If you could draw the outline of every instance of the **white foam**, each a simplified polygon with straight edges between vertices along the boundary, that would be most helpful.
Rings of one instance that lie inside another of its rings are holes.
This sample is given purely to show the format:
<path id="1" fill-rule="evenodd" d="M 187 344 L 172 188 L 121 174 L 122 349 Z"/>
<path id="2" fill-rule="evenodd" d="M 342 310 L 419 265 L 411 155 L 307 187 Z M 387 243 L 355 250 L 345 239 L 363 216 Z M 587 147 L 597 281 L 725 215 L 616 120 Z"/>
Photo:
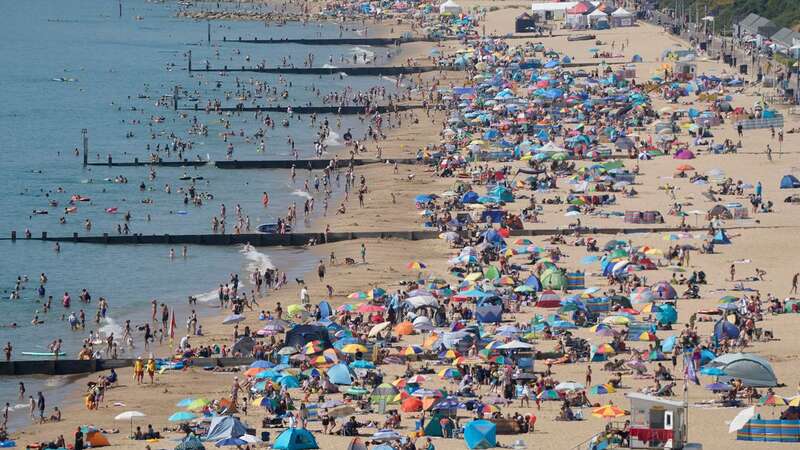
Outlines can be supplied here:
<path id="1" fill-rule="evenodd" d="M 299 189 L 292 191 L 292 195 L 294 195 L 305 198 L 309 200 L 313 198 L 311 194 L 305 191 Z"/>
<path id="2" fill-rule="evenodd" d="M 323 64 L 322 68 L 329 69 L 336 69 L 337 67 L 335 65 L 327 64 Z"/>
<path id="3" fill-rule="evenodd" d="M 327 136 L 323 143 L 328 146 L 343 146 L 344 144 L 339 134 L 333 131 L 329 131 Z"/>
<path id="4" fill-rule="evenodd" d="M 247 270 L 248 274 L 253 274 L 256 270 L 263 271 L 266 269 L 276 269 L 270 257 L 264 253 L 257 251 L 253 246 L 244 246 L 240 252 L 241 252 L 248 261 Z"/>
<path id="5" fill-rule="evenodd" d="M 204 293 L 192 295 L 196 300 L 201 303 L 207 303 L 213 301 L 218 301 L 219 297 L 217 289 Z"/>
<path id="6" fill-rule="evenodd" d="M 106 337 L 113 333 L 116 338 L 121 338 L 123 334 L 123 329 L 113 318 L 107 317 L 103 319 L 104 324 L 97 331 L 102 334 Z"/>
<path id="7" fill-rule="evenodd" d="M 352 55 L 357 55 L 357 63 L 362 64 L 373 61 L 375 57 L 375 53 L 374 52 L 364 48 L 356 46 L 350 49 L 349 51 L 352 60 Z M 366 61 L 362 58 L 365 53 L 366 55 Z"/>

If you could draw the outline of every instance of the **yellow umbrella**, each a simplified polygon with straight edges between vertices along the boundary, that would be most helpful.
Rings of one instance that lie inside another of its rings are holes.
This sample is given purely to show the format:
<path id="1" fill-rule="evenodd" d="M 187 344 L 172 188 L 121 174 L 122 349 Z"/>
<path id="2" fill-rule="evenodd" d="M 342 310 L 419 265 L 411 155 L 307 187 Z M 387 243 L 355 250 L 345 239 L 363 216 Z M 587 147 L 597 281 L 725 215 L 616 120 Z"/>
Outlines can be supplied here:
<path id="1" fill-rule="evenodd" d="M 360 352 L 363 353 L 367 353 L 367 349 L 364 345 L 358 344 L 347 344 L 340 350 L 344 353 L 353 354 Z"/>
<path id="2" fill-rule="evenodd" d="M 287 313 L 291 316 L 302 313 L 305 310 L 303 306 L 299 304 L 292 304 L 287 306 Z"/>
<path id="3" fill-rule="evenodd" d="M 483 274 L 479 272 L 474 272 L 465 276 L 465 280 L 472 281 L 476 281 L 482 278 Z"/>

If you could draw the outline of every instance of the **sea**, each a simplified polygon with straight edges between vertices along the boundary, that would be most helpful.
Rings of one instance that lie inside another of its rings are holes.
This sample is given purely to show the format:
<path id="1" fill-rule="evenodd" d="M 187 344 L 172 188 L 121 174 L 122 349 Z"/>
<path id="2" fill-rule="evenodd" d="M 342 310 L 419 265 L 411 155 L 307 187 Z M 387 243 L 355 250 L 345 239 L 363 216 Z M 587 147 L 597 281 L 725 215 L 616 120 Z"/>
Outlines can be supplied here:
<path id="1" fill-rule="evenodd" d="M 311 89 L 326 93 L 350 87 L 359 91 L 378 84 L 392 92 L 393 81 L 370 77 L 273 75 L 248 73 L 187 72 L 188 55 L 191 50 L 193 66 L 236 67 L 266 60 L 266 66 L 277 66 L 285 60 L 299 67 L 312 51 L 316 66 L 341 64 L 343 56 L 351 65 L 353 55 L 373 57 L 389 50 L 368 47 L 236 44 L 238 38 L 340 37 L 338 25 L 289 23 L 281 26 L 245 21 L 211 21 L 208 43 L 209 22 L 176 17 L 181 6 L 175 3 L 152 3 L 141 0 L 29 0 L 5 9 L 0 19 L 4 42 L 0 49 L 0 84 L 4 93 L 0 116 L 0 209 L 3 213 L 0 230 L 0 346 L 10 342 L 17 358 L 20 352 L 44 352 L 54 339 L 62 338 L 67 355 L 75 355 L 90 330 L 118 335 L 126 318 L 137 324 L 149 319 L 151 299 L 166 303 L 185 316 L 188 295 L 198 296 L 200 314 L 214 315 L 215 288 L 236 272 L 246 281 L 252 269 L 273 266 L 293 276 L 314 268 L 312 258 L 301 249 L 189 246 L 186 259 L 176 247 L 177 258 L 169 258 L 169 245 L 103 245 L 62 243 L 58 253 L 53 243 L 22 240 L 26 229 L 34 235 L 115 234 L 128 212 L 130 232 L 147 234 L 210 233 L 212 220 L 225 204 L 229 220 L 237 204 L 255 227 L 285 214 L 289 205 L 296 202 L 300 211 L 308 194 L 302 190 L 306 170 L 298 170 L 297 184 L 292 184 L 288 170 L 217 170 L 213 168 L 157 168 L 153 179 L 147 167 L 82 166 L 82 130 L 86 130 L 90 161 L 147 159 L 150 152 L 171 142 L 172 134 L 193 144 L 182 156 L 189 159 L 224 160 L 228 144 L 234 145 L 234 159 L 291 159 L 290 137 L 302 157 L 312 157 L 315 128 L 307 117 L 293 116 L 288 127 L 281 126 L 285 113 L 268 114 L 278 125 L 266 132 L 264 152 L 244 138 L 263 125 L 250 112 L 222 117 L 202 112 L 207 99 L 222 99 L 225 106 L 238 104 L 237 91 L 254 78 L 288 91 L 288 98 L 274 99 L 272 105 L 322 104 Z M 25 382 L 28 395 L 43 390 L 50 406 L 59 404 L 71 388 L 66 377 L 1 377 L 0 400 L 19 406 L 11 418 L 11 427 L 27 425 L 26 399 L 17 398 L 18 382 Z M 342 145 L 341 136 L 348 129 L 362 133 L 365 126 L 356 116 L 343 116 L 337 128 L 336 117 L 328 117 L 334 130 L 326 142 L 331 153 Z M 182 192 L 193 182 L 197 191 L 210 194 L 202 207 L 184 204 Z M 87 330 L 71 331 L 64 317 L 85 307 Z M 53 309 L 45 315 L 37 291 L 41 273 L 47 276 L 46 295 L 53 295 Z M 190 107 L 196 100 L 201 111 L 173 112 L 169 98 L 179 85 L 179 107 Z M 108 317 L 95 324 L 96 300 L 102 295 L 110 304 Z M 84 287 L 92 294 L 93 304 L 84 306 L 76 299 Z M 207 135 L 189 134 L 195 119 L 208 127 Z M 20 299 L 10 299 L 18 279 L 23 281 Z M 69 310 L 60 305 L 65 291 L 74 299 Z M 268 209 L 261 205 L 262 191 L 272 197 Z M 357 31 L 344 31 L 341 36 L 357 36 Z M 75 195 L 89 200 L 69 203 Z M 17 231 L 18 241 L 10 241 L 11 231 Z M 32 325 L 35 316 L 44 323 Z"/>

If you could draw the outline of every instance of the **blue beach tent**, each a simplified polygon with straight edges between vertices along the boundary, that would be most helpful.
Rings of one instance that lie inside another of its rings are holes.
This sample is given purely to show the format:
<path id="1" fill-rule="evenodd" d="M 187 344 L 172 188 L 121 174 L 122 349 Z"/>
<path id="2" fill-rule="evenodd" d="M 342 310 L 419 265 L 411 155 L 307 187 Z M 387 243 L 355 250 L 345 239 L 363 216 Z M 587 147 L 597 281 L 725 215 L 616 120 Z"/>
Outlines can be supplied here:
<path id="1" fill-rule="evenodd" d="M 466 424 L 464 428 L 464 439 L 466 444 L 469 449 L 484 449 L 496 447 L 497 443 L 496 436 L 496 425 L 490 421 L 484 420 L 476 420 Z"/>
<path id="2" fill-rule="evenodd" d="M 318 449 L 319 447 L 312 433 L 303 428 L 288 428 L 281 433 L 276 439 L 272 447 L 274 450 L 293 450 Z"/>

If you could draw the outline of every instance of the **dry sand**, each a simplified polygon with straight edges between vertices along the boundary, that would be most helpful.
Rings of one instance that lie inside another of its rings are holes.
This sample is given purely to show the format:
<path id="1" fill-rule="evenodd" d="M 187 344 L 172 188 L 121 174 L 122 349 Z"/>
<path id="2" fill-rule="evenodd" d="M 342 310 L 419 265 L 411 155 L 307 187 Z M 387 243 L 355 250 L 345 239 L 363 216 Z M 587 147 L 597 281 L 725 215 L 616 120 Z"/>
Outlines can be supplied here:
<path id="1" fill-rule="evenodd" d="M 755 220 L 728 223 L 734 245 L 718 246 L 718 255 L 692 255 L 692 268 L 705 270 L 710 281 L 701 300 L 679 300 L 679 331 L 692 312 L 715 305 L 722 293 L 712 293 L 711 289 L 729 289 L 728 267 L 734 260 L 749 259 L 753 262 L 736 266 L 740 277 L 753 275 L 756 267 L 767 270 L 766 280 L 754 284 L 763 296 L 770 292 L 782 298 L 787 296 L 800 245 L 797 239 L 797 206 L 781 203 L 785 192 L 777 190 L 781 175 L 796 171 L 797 151 L 800 135 L 787 133 L 782 156 L 768 163 L 763 150 L 769 142 L 777 148 L 767 129 L 746 132 L 739 155 L 702 155 L 688 162 L 701 172 L 717 167 L 734 179 L 764 183 L 764 197 L 775 202 L 775 213 L 757 215 Z M 86 411 L 77 397 L 64 406 L 64 422 L 30 427 L 13 434 L 21 445 L 65 435 L 69 443 L 75 426 L 85 424 L 122 430 L 120 434 L 108 435 L 115 449 L 142 449 L 146 443 L 127 440 L 128 423 L 114 422 L 113 417 L 124 410 L 139 410 L 149 416 L 136 422 L 140 426 L 151 422 L 158 429 L 170 425 L 165 418 L 178 409 L 174 403 L 187 396 L 226 397 L 233 375 L 210 373 L 194 368 L 180 372 L 169 371 L 156 376 L 156 385 L 135 386 L 130 370 L 120 370 L 121 384 L 107 392 L 103 406 L 97 411 Z M 370 190 L 364 208 L 359 208 L 356 199 L 350 199 L 347 215 L 322 217 L 314 226 L 322 230 L 328 223 L 334 231 L 372 229 L 422 229 L 419 213 L 413 207 L 413 197 L 420 193 L 437 193 L 447 190 L 454 180 L 431 177 L 422 167 L 400 167 L 400 174 L 394 174 L 391 166 L 375 165 L 357 169 L 356 174 L 366 176 Z M 330 266 L 326 278 L 335 288 L 332 305 L 347 303 L 347 294 L 377 285 L 393 291 L 401 280 L 415 278 L 404 266 L 411 258 L 429 263 L 428 273 L 447 277 L 446 260 L 453 254 L 444 241 L 366 240 L 368 264 Z M 677 199 L 691 202 L 690 209 L 707 210 L 714 204 L 701 195 L 705 187 L 692 185 L 687 179 L 669 179 L 680 161 L 664 157 L 640 162 L 642 174 L 637 179 L 638 199 L 620 199 L 615 209 L 656 209 L 665 214 L 672 201 L 658 186 L 666 183 L 675 184 Z M 509 407 L 502 411 L 538 415 L 536 431 L 527 435 L 499 436 L 500 443 L 509 444 L 519 437 L 532 449 L 570 449 L 603 428 L 604 420 L 591 417 L 581 422 L 555 422 L 559 403 L 544 401 L 542 409 Z M 750 350 L 771 360 L 779 380 L 787 386 L 776 390 L 784 396 L 795 395 L 800 377 L 795 363 L 798 353 L 795 315 L 770 316 L 758 326 L 772 330 L 777 340 L 753 345 Z M 627 42 L 624 61 L 639 53 L 645 62 L 636 66 L 639 79 L 647 79 L 660 64 L 659 58 L 663 49 L 683 44 L 654 26 L 641 24 L 637 27 L 596 32 L 603 42 Z M 691 407 L 689 441 L 702 443 L 705 449 L 751 448 L 755 449 L 788 448 L 789 444 L 739 443 L 733 434 L 727 434 L 727 423 L 739 410 Z M 418 148 L 438 140 L 444 114 L 417 112 L 421 123 L 394 130 L 384 145 L 384 157 L 411 157 Z M 588 50 L 595 42 L 567 42 L 564 37 L 533 39 L 574 57 L 576 61 L 591 61 Z M 318 246 L 309 250 L 326 261 L 332 251 L 340 262 L 348 255 L 358 260 L 359 240 Z M 506 8 L 488 14 L 486 32 L 510 30 L 521 9 Z M 232 329 L 215 324 L 219 317 L 202 320 L 206 336 L 202 343 L 230 344 Z M 525 224 L 545 228 L 564 227 L 573 219 L 564 217 L 564 205 L 546 206 L 542 224 Z M 297 303 L 297 290 L 293 284 L 260 300 L 263 309 L 272 309 L 279 300 L 283 305 Z M 554 367 L 556 379 L 583 381 L 587 363 Z M 329 449 L 347 445 L 349 438 L 321 435 L 319 422 L 311 422 L 310 429 L 315 432 L 321 449 Z M 663 240 L 663 233 L 626 235 L 636 244 L 666 248 L 670 243 Z M 584 248 L 563 246 L 566 267 L 579 268 Z M 627 408 L 626 389 L 604 397 L 590 396 L 592 402 L 609 402 Z M 430 47 L 423 44 L 404 45 L 402 57 L 426 58 Z M 305 277 L 314 301 L 324 297 L 324 286 L 313 273 Z M 622 219 L 582 217 L 585 226 L 622 226 Z M 759 91 L 749 87 L 745 95 L 735 95 L 735 105 L 750 106 L 758 97 Z M 434 439 L 437 448 L 446 450 L 466 448 L 462 440 Z M 690 386 L 689 399 L 692 403 L 714 397 L 701 387 Z M 719 63 L 700 61 L 698 72 L 721 74 L 725 70 Z M 730 123 L 713 130 L 717 143 L 736 134 Z M 520 322 L 530 320 L 534 313 L 547 314 L 546 310 L 526 308 L 513 319 Z M 598 363 L 593 364 L 595 384 L 606 381 L 609 376 Z M 645 273 L 650 281 L 668 279 L 673 273 L 662 270 Z M 245 420 L 254 426 L 260 423 L 263 414 L 251 407 Z M 606 287 L 604 278 L 587 274 L 587 286 Z M 403 414 L 403 432 L 413 431 L 414 414 Z M 424 386 L 454 388 L 453 384 L 434 378 Z M 385 366 L 389 381 L 403 370 L 403 366 Z M 633 390 L 648 382 L 626 377 L 623 382 Z M 172 448 L 175 444 L 171 439 L 149 444 L 153 448 Z M 537 350 L 550 351 L 555 341 L 538 341 Z M 401 344 L 420 343 L 421 336 L 409 336 Z M 796 118 L 788 115 L 786 129 L 797 126 Z M 252 312 L 244 325 L 259 326 Z M 578 330 L 577 334 L 598 342 L 587 330 Z M 680 219 L 666 215 L 667 225 L 677 225 Z M 712 325 L 702 322 L 698 328 L 706 335 Z M 426 74 L 427 78 L 437 77 L 445 85 L 451 81 L 436 74 Z M 778 413 L 765 408 L 761 413 L 770 418 Z M 563 182 L 557 192 L 564 198 L 567 187 Z M 446 43 L 444 51 L 457 48 L 457 43 Z M 615 236 L 598 236 L 601 243 Z M 94 375 L 76 382 L 80 387 Z M 646 343 L 633 343 L 636 348 L 646 348 Z M 676 332 L 658 332 L 663 338 Z M 160 349 L 159 355 L 168 355 L 168 349 Z M 495 2 L 491 5 L 515 4 L 510 2 Z M 416 173 L 411 182 L 406 175 Z M 482 3 L 469 1 L 465 6 Z M 544 245 L 538 237 L 533 242 Z"/>

